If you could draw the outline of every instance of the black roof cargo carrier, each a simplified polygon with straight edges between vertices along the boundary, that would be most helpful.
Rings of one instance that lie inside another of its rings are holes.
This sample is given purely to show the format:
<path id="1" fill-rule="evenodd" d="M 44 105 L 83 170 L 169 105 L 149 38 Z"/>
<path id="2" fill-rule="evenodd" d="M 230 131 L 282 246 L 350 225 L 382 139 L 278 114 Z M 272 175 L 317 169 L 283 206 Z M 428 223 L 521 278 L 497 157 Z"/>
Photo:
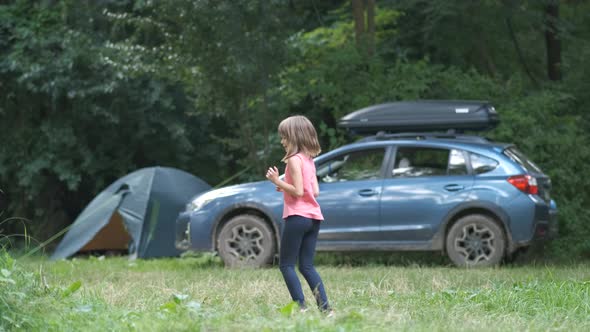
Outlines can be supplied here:
<path id="1" fill-rule="evenodd" d="M 339 126 L 347 129 L 356 134 L 375 134 L 379 132 L 387 132 L 391 133 L 404 132 L 452 131 L 461 132 L 465 130 L 484 130 L 494 128 L 499 122 L 498 115 L 493 106 L 486 101 L 452 100 L 423 100 L 419 101 L 409 101 L 386 103 L 367 107 L 351 113 L 340 119 Z"/>

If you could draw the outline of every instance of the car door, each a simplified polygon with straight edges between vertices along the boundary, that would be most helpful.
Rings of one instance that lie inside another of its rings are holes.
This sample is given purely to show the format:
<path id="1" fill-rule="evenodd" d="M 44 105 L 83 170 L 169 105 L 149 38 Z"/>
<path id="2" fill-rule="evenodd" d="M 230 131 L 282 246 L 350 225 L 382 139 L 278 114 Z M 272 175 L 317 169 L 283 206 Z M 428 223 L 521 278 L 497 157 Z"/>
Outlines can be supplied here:
<path id="1" fill-rule="evenodd" d="M 438 230 L 442 221 L 453 208 L 467 199 L 475 178 L 468 171 L 466 152 L 456 149 L 412 145 L 414 146 L 397 146 L 393 162 L 384 181 L 381 203 L 381 241 L 401 241 L 407 243 L 429 241 Z"/>
<path id="2" fill-rule="evenodd" d="M 380 230 L 380 220 L 379 209 L 384 171 L 386 148 L 380 147 L 341 153 L 321 163 L 316 166 L 320 191 L 318 199 L 325 220 L 321 227 L 318 246 L 327 250 L 326 246 L 332 245 L 337 249 L 339 245 L 348 246 L 353 242 L 369 240 L 377 237 Z"/>

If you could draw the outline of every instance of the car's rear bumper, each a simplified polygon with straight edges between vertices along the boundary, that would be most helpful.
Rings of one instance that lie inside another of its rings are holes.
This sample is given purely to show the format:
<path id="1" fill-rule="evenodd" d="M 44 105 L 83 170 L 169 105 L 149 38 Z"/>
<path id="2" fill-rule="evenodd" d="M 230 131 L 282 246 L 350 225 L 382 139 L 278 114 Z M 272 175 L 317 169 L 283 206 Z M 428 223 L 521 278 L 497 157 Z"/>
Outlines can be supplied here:
<path id="1" fill-rule="evenodd" d="M 548 204 L 544 202 L 544 204 L 536 204 L 535 223 L 534 232 L 532 240 L 537 241 L 549 240 L 554 238 L 557 236 L 558 228 L 558 213 L 557 208 L 555 203 L 552 199 Z"/>
<path id="2" fill-rule="evenodd" d="M 554 238 L 555 238 L 555 233 L 552 226 L 551 222 L 548 223 L 543 222 L 539 223 L 535 226 L 534 235 L 532 241 L 541 241 L 550 240 Z"/>
<path id="3" fill-rule="evenodd" d="M 558 236 L 559 225 L 558 224 L 558 211 L 555 203 L 552 199 L 549 203 L 534 198 L 535 205 L 533 217 L 531 225 L 531 233 L 526 239 L 516 242 L 514 248 L 529 246 L 534 243 L 538 242 L 542 242 L 554 239 Z"/>
<path id="4" fill-rule="evenodd" d="M 552 201 L 553 205 L 552 209 L 550 211 L 550 215 L 549 234 L 549 238 L 552 239 L 557 238 L 559 234 L 559 232 L 558 211 L 554 201 Z"/>

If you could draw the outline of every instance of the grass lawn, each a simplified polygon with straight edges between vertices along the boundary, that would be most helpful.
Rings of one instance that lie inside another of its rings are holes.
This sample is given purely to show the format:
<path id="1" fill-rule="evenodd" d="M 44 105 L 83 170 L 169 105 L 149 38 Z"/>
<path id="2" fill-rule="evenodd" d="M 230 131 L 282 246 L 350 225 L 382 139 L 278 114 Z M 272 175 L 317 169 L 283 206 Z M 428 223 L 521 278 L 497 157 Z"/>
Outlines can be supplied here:
<path id="1" fill-rule="evenodd" d="M 99 331 L 267 331 L 284 330 L 307 331 L 399 331 L 403 330 L 434 331 L 590 331 L 590 264 L 584 263 L 565 266 L 546 265 L 508 266 L 492 269 L 460 269 L 441 265 L 423 266 L 409 264 L 356 266 L 320 264 L 318 269 L 324 280 L 329 297 L 336 312 L 335 317 L 326 317 L 314 308 L 304 313 L 291 309 L 288 292 L 277 267 L 257 270 L 235 270 L 223 268 L 216 259 L 209 256 L 169 259 L 128 261 L 125 257 L 79 259 L 51 262 L 39 258 L 13 261 L 8 255 L 0 253 L 0 330 Z M 304 283 L 307 299 L 312 299 L 311 293 Z"/>

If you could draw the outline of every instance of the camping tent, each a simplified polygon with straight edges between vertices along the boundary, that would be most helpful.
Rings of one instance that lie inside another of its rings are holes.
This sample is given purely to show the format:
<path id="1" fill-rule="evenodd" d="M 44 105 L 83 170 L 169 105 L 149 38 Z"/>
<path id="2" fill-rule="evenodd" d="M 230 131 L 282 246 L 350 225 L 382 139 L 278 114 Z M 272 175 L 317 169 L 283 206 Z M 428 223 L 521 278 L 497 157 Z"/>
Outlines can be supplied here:
<path id="1" fill-rule="evenodd" d="M 175 248 L 175 221 L 178 214 L 192 197 L 199 193 L 211 189 L 209 185 L 195 176 L 177 169 L 165 167 L 151 167 L 138 170 L 118 179 L 93 199 L 77 218 L 52 255 L 52 259 L 66 258 L 80 251 L 128 249 L 131 258 L 171 257 L 180 255 L 180 251 Z"/>

